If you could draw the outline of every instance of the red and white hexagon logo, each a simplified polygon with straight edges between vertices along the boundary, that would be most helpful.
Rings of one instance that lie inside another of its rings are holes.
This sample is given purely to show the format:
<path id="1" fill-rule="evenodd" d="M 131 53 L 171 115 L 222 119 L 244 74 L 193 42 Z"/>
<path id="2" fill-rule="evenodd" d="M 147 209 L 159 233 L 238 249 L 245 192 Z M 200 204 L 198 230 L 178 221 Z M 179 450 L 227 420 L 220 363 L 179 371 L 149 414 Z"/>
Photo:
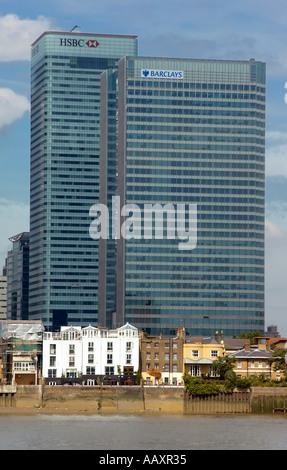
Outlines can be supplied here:
<path id="1" fill-rule="evenodd" d="M 95 48 L 99 46 L 99 44 L 97 40 L 88 40 L 86 43 L 87 46 L 91 48 Z"/>

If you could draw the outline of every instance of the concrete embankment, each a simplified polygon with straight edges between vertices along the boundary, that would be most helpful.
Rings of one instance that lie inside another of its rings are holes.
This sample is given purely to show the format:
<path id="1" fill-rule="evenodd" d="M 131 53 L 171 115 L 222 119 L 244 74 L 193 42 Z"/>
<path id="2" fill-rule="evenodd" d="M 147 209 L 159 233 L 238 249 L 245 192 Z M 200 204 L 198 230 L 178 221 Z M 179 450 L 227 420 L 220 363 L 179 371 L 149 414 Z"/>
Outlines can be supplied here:
<path id="1" fill-rule="evenodd" d="M 221 395 L 210 397 L 193 398 L 186 393 L 183 387 L 120 387 L 116 386 L 100 388 L 96 387 L 68 386 L 18 386 L 12 390 L 0 393 L 0 414 L 97 414 L 101 413 L 120 414 L 148 414 L 153 413 L 172 414 L 204 414 L 227 413 L 287 413 L 287 388 L 271 387 L 253 388 L 251 392 L 236 392 L 232 394 Z"/>

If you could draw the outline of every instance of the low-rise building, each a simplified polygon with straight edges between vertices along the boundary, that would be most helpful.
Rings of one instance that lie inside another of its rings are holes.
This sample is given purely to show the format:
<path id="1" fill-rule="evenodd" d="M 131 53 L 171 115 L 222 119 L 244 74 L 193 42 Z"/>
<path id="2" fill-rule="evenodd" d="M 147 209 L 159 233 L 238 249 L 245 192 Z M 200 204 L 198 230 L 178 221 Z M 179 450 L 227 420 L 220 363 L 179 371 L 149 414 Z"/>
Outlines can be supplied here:
<path id="1" fill-rule="evenodd" d="M 271 379 L 275 380 L 279 380 L 282 374 L 279 371 L 275 372 L 273 366 L 270 360 L 273 356 L 273 352 L 270 348 L 270 343 L 264 338 L 258 338 L 257 345 L 251 345 L 247 341 L 244 348 L 236 352 L 229 354 L 229 356 L 235 360 L 235 364 L 233 369 L 237 376 L 241 378 L 258 376 L 264 374 Z"/>
<path id="2" fill-rule="evenodd" d="M 184 344 L 183 349 L 184 373 L 193 376 L 212 376 L 213 374 L 212 366 L 214 361 L 225 354 L 225 349 L 223 337 L 223 333 L 220 338 L 217 331 L 214 337 L 189 337 Z"/>
<path id="3" fill-rule="evenodd" d="M 42 344 L 44 328 L 41 321 L 28 321 L 6 320 L 0 322 L 0 348 L 2 360 L 2 378 L 5 383 L 9 385 L 40 385 L 42 377 Z"/>
<path id="4" fill-rule="evenodd" d="M 140 334 L 137 328 L 127 323 L 125 325 L 114 330 L 90 326 L 84 328 L 80 327 L 62 327 L 59 333 L 47 332 L 44 333 L 43 347 L 43 377 L 48 379 L 48 383 L 59 377 L 74 378 L 85 376 L 90 376 L 92 381 L 96 377 L 112 376 L 137 372 L 139 367 L 139 344 Z"/>
<path id="5" fill-rule="evenodd" d="M 142 335 L 140 342 L 140 367 L 143 383 L 145 385 L 183 385 L 183 346 L 185 338 L 185 330 L 178 328 L 176 337 L 148 336 Z"/>

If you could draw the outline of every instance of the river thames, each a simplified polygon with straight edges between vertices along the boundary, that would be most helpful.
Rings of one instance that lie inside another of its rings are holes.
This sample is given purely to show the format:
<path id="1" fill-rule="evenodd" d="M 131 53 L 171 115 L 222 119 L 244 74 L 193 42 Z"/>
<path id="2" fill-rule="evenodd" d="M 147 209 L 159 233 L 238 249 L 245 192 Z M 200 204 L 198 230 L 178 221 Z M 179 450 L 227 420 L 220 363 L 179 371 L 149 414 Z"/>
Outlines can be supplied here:
<path id="1" fill-rule="evenodd" d="M 124 415 L 61 416 L 57 415 L 25 416 L 0 416 L 0 450 L 108 450 L 117 451 L 130 450 L 167 451 L 186 450 L 287 450 L 287 415 L 252 415 L 248 414 L 236 415 L 226 415 L 150 416 Z"/>

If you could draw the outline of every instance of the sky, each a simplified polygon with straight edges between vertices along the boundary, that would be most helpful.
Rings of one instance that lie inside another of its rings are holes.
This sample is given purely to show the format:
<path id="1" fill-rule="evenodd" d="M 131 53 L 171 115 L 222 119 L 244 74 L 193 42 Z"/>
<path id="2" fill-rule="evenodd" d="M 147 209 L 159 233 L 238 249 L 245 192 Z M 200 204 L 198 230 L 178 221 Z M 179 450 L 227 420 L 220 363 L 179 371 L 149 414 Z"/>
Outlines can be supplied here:
<path id="1" fill-rule="evenodd" d="M 287 31 L 286 27 L 287 9 L 287 0 L 242 0 L 238 3 L 227 0 L 107 0 L 50 0 L 44 3 L 33 0 L 0 0 L 0 275 L 8 251 L 12 246 L 8 238 L 24 231 L 29 231 L 29 188 L 30 92 L 30 45 L 45 31 L 69 31 L 76 26 L 78 32 L 109 34 L 130 34 L 138 36 L 139 55 L 168 57 L 248 60 L 252 58 L 266 62 L 267 72 L 266 139 L 266 261 L 265 311 L 266 326 L 276 325 L 281 336 L 287 337 L 287 112 Z"/>

